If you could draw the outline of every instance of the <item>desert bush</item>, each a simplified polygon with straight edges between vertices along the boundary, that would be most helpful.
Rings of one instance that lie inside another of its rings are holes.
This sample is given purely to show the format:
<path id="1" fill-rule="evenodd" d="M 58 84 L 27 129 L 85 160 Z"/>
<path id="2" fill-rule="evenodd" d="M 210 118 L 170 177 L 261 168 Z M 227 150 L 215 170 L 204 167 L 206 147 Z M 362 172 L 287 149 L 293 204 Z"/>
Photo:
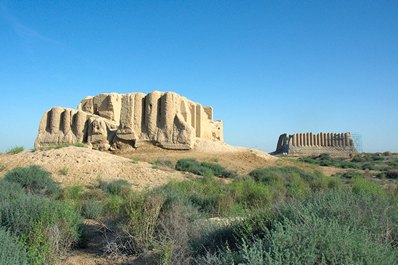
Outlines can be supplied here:
<path id="1" fill-rule="evenodd" d="M 120 195 L 124 192 L 128 192 L 130 189 L 131 185 L 127 180 L 119 179 L 118 180 L 114 180 L 110 182 L 103 185 L 102 184 L 102 189 L 110 194 L 115 195 Z"/>
<path id="2" fill-rule="evenodd" d="M 168 160 L 163 158 L 164 159 L 159 159 L 154 162 L 153 165 L 154 165 L 158 167 L 169 168 L 173 169 L 174 167 L 174 165 L 172 161 Z"/>
<path id="3" fill-rule="evenodd" d="M 384 196 L 387 194 L 386 193 L 383 189 L 380 184 L 379 184 L 374 181 L 367 179 L 363 177 L 357 177 L 353 179 L 352 184 L 352 190 L 356 193 L 361 193 L 363 192 L 373 196 Z"/>
<path id="4" fill-rule="evenodd" d="M 124 226 L 124 230 L 127 235 L 129 235 L 130 244 L 134 253 L 140 253 L 152 247 L 155 241 L 155 232 L 159 222 L 159 215 L 165 201 L 165 197 L 160 194 L 153 194 L 151 197 L 143 193 L 134 193 L 132 192 L 126 202 L 125 209 L 126 218 L 127 222 Z"/>
<path id="5" fill-rule="evenodd" d="M 193 159 L 181 159 L 177 161 L 175 168 L 180 171 L 185 171 L 193 173 L 199 175 L 203 176 L 212 175 L 225 178 L 234 177 L 237 175 L 235 172 L 228 170 L 220 165 L 219 164 L 203 162 L 201 163 Z"/>
<path id="6" fill-rule="evenodd" d="M 203 167 L 208 168 L 213 171 L 213 175 L 220 177 L 227 178 L 232 178 L 237 176 L 236 172 L 231 171 L 218 164 L 212 163 L 203 162 L 199 164 Z"/>
<path id="7" fill-rule="evenodd" d="M 79 200 L 82 198 L 84 192 L 84 188 L 82 185 L 78 184 L 70 186 L 69 186 L 65 188 L 64 187 L 63 194 L 64 199 Z"/>
<path id="8" fill-rule="evenodd" d="M 271 189 L 266 185 L 257 183 L 252 179 L 243 179 L 243 180 L 232 182 L 229 188 L 231 194 L 235 199 L 236 202 L 245 206 L 245 208 L 266 208 L 270 207 L 272 202 L 273 196 Z"/>
<path id="9" fill-rule="evenodd" d="M 4 164 L 0 164 L 0 172 L 1 172 L 6 169 L 6 166 Z"/>
<path id="10" fill-rule="evenodd" d="M 20 153 L 24 151 L 24 147 L 20 146 L 17 146 L 13 147 L 7 150 L 6 153 L 9 154 L 16 154 Z"/>
<path id="11" fill-rule="evenodd" d="M 60 194 L 60 190 L 59 186 L 55 181 L 50 178 L 50 173 L 38 166 L 34 165 L 35 166 L 31 166 L 23 168 L 16 168 L 6 173 L 4 177 L 6 181 L 20 184 L 28 193 L 50 196 L 54 197 Z"/>
<path id="12" fill-rule="evenodd" d="M 0 264 L 5 265 L 24 265 L 28 264 L 27 261 L 27 256 L 25 247 L 19 242 L 18 238 L 17 238 L 13 236 L 7 231 L 3 229 L 0 229 Z"/>
<path id="13" fill-rule="evenodd" d="M 175 203 L 162 209 L 159 219 L 159 224 L 157 230 L 155 249 L 157 253 L 159 264 L 191 264 L 192 252 L 190 242 L 195 229 L 193 224 L 193 220 L 197 215 L 196 210 L 188 205 L 180 203 Z"/>
<path id="14" fill-rule="evenodd" d="M 346 179 L 353 179 L 359 177 L 363 177 L 363 174 L 357 171 L 349 170 L 351 171 L 349 171 L 342 173 L 336 174 L 336 176 L 339 176 Z"/>
<path id="15" fill-rule="evenodd" d="M 104 211 L 104 206 L 102 202 L 92 199 L 91 199 L 84 201 L 82 204 L 82 209 L 81 207 L 82 214 L 85 218 L 92 219 L 96 219 L 102 215 Z"/>
<path id="16" fill-rule="evenodd" d="M 279 265 L 292 264 L 332 264 L 336 265 L 343 264 L 353 264 L 362 265 L 366 260 L 366 264 L 394 264 L 398 255 L 397 251 L 392 251 L 390 247 L 378 241 L 374 241 L 372 237 L 367 231 L 339 224 L 336 222 L 315 218 L 309 222 L 298 224 L 289 220 L 276 224 L 274 228 L 265 239 L 256 239 L 249 241 L 244 240 L 235 253 L 227 250 L 217 255 L 209 255 L 199 262 L 199 264 L 271 264 Z"/>
<path id="17" fill-rule="evenodd" d="M 110 215 L 114 217 L 121 215 L 123 207 L 125 203 L 125 201 L 123 197 L 122 196 L 110 194 L 105 200 L 105 211 Z"/>
<path id="18" fill-rule="evenodd" d="M 11 200 L 0 202 L 0 226 L 4 227 L 21 239 L 26 245 L 29 263 L 34 264 L 53 264 L 74 244 L 79 240 L 79 232 L 81 228 L 82 221 L 77 213 L 63 202 L 51 200 L 47 198 L 35 195 L 23 194 Z"/>
<path id="19" fill-rule="evenodd" d="M 253 177 L 256 181 L 265 182 L 263 183 L 271 184 L 285 180 L 288 177 L 299 177 L 308 182 L 318 178 L 323 175 L 318 172 L 313 173 L 313 172 L 308 171 L 295 167 L 271 167 L 267 168 L 262 168 L 256 169 L 248 174 Z"/>
<path id="20" fill-rule="evenodd" d="M 3 202 L 12 200 L 24 195 L 25 193 L 23 189 L 20 184 L 16 183 L 9 182 L 3 179 L 3 180 L 0 181 L 0 203 Z"/>
<path id="21" fill-rule="evenodd" d="M 175 167 L 176 170 L 183 171 L 191 172 L 191 173 L 203 176 L 206 175 L 212 175 L 213 173 L 211 169 L 204 167 L 201 166 L 199 162 L 193 159 L 180 159 L 182 160 L 178 160 Z"/>
<path id="22" fill-rule="evenodd" d="M 360 167 L 364 170 L 374 170 L 376 169 L 375 165 L 374 165 L 371 163 L 365 163 Z"/>
<path id="23" fill-rule="evenodd" d="M 395 264 L 398 254 L 395 246 L 397 238 L 397 224 L 398 212 L 395 203 L 383 197 L 373 197 L 366 193 L 357 194 L 348 190 L 331 190 L 315 193 L 304 200 L 285 203 L 275 208 L 272 215 L 248 219 L 249 224 L 239 229 L 231 231 L 237 238 L 241 238 L 241 242 L 235 247 L 228 245 L 215 252 L 208 251 L 207 254 L 198 259 L 198 264 L 362 264 L 366 261 L 370 264 Z"/>

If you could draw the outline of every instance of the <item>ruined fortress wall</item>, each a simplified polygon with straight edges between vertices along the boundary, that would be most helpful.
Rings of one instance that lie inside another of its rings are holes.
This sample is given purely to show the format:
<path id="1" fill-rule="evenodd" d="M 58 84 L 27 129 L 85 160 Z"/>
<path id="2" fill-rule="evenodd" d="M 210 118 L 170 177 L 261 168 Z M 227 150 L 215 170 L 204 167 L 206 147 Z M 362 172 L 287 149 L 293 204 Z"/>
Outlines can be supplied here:
<path id="1" fill-rule="evenodd" d="M 198 138 L 219 141 L 223 141 L 222 121 L 213 121 L 213 108 L 205 107 L 173 92 L 161 92 L 155 91 L 148 94 L 139 93 L 119 94 L 115 93 L 86 97 L 78 106 L 77 110 L 58 107 L 53 108 L 45 113 L 40 124 L 38 136 L 35 143 L 36 147 L 53 144 L 82 142 L 87 143 L 98 149 L 120 149 L 138 146 L 143 141 L 149 141 L 169 149 L 191 149 L 193 144 L 193 139 Z"/>
<path id="2" fill-rule="evenodd" d="M 316 155 L 324 153 L 328 153 L 332 155 L 340 156 L 344 156 L 352 154 L 357 152 L 355 148 L 351 133 L 320 133 L 316 134 L 310 133 L 298 133 L 296 134 L 290 134 L 292 135 L 283 134 L 279 137 L 275 153 L 287 153 L 290 155 Z"/>

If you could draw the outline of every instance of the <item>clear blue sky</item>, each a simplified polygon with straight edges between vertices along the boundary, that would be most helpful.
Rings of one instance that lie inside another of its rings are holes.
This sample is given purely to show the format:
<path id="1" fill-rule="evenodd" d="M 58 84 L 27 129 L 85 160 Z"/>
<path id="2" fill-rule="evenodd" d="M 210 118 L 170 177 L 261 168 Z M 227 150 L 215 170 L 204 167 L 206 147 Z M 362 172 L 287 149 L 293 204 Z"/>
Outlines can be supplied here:
<path id="1" fill-rule="evenodd" d="M 50 1 L 8 1 L 0 0 L 0 152 L 19 144 L 31 149 L 37 133 L 39 122 L 44 111 L 54 106 L 75 107 L 84 96 L 108 92 L 126 92 L 174 91 L 202 104 L 214 106 L 216 119 L 223 119 L 226 143 L 254 147 L 267 151 L 273 151 L 280 133 L 311 132 L 354 132 L 362 134 L 363 151 L 398 151 L 398 1 L 282 1 Z"/>

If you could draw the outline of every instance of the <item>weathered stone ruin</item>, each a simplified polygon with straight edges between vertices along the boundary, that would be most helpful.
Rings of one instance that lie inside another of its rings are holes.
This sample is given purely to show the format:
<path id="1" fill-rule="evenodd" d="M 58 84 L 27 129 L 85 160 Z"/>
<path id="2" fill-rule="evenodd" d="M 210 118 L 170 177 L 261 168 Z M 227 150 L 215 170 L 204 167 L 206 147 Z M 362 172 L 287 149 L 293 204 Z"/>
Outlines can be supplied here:
<path id="1" fill-rule="evenodd" d="M 149 94 L 137 93 L 121 94 L 113 93 L 87 97 L 83 99 L 76 109 L 55 107 L 44 113 L 41 121 L 37 138 L 35 142 L 36 149 L 44 146 L 65 143 L 86 143 L 94 149 L 103 150 L 128 149 L 137 148 L 142 142 L 149 142 L 167 149 L 192 149 L 195 139 L 205 139 L 223 142 L 223 126 L 222 121 L 213 121 L 213 111 L 211 107 L 205 107 L 173 92 L 161 92 L 155 91 Z"/>
<path id="2" fill-rule="evenodd" d="M 324 153 L 326 153 L 337 156 L 348 156 L 357 153 L 352 137 L 351 133 L 320 133 L 316 134 L 310 133 L 299 133 L 290 135 L 284 134 L 280 135 L 277 145 L 276 150 L 273 154 L 284 154 L 301 156 L 306 155 L 318 155 Z"/>

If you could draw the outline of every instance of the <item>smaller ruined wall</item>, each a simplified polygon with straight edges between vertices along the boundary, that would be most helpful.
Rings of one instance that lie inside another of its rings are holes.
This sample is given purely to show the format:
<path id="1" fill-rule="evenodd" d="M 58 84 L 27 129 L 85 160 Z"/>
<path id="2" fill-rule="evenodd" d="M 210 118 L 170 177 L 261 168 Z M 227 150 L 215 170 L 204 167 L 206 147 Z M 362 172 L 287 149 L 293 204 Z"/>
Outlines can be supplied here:
<path id="1" fill-rule="evenodd" d="M 351 154 L 357 153 L 354 144 L 351 133 L 347 132 L 348 133 L 320 133 L 316 134 L 310 133 L 298 133 L 289 135 L 283 134 L 279 137 L 276 150 L 274 153 L 287 153 L 290 155 L 318 155 L 323 153 L 327 153 L 332 155 L 341 156 L 347 156 Z"/>

